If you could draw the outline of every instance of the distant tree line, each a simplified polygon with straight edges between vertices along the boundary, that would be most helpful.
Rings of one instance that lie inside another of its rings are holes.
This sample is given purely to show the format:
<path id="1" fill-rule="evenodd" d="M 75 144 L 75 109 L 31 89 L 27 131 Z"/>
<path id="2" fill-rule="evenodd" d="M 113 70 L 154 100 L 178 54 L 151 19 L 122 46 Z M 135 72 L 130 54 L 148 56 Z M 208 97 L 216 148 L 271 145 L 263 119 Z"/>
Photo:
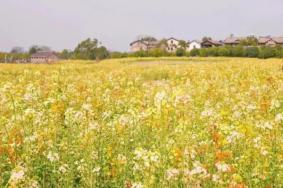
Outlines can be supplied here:
<path id="1" fill-rule="evenodd" d="M 283 58 L 283 50 L 282 46 L 271 47 L 267 46 L 260 46 L 262 47 L 256 46 L 243 46 L 239 45 L 234 47 L 228 46 L 218 47 L 206 48 L 198 49 L 194 49 L 187 54 L 187 55 L 191 56 L 208 57 L 215 57 L 219 56 L 228 57 L 250 57 L 266 59 L 269 58 Z"/>
<path id="2" fill-rule="evenodd" d="M 266 59 L 269 58 L 283 58 L 283 47 L 281 46 L 272 47 L 266 46 L 245 46 L 240 45 L 236 46 L 228 46 L 214 47 L 208 48 L 194 49 L 189 52 L 182 48 L 178 48 L 175 53 L 170 53 L 165 50 L 159 49 L 154 49 L 147 51 L 140 51 L 132 53 L 127 53 L 115 52 L 111 53 L 110 57 L 113 58 L 137 57 L 168 57 L 172 56 L 179 57 L 189 56 L 194 57 L 249 57 Z"/>
<path id="3" fill-rule="evenodd" d="M 73 51 L 71 50 L 64 50 L 61 52 L 57 52 L 58 56 L 62 59 L 72 59 L 93 60 L 99 60 L 111 57 L 109 51 L 103 46 L 101 44 L 97 39 L 91 39 L 89 38 L 79 43 Z M 13 47 L 10 52 L 0 52 L 0 62 L 20 62 L 18 63 L 28 62 L 31 56 L 32 55 L 39 52 L 46 51 L 52 51 L 51 47 L 46 46 L 34 45 L 27 50 L 29 51 L 25 51 L 25 49 L 21 47 Z"/>
<path id="4" fill-rule="evenodd" d="M 8 62 L 6 63 L 12 62 L 16 62 L 21 63 L 28 62 L 31 56 L 32 55 L 38 52 L 43 51 L 51 51 L 51 49 L 47 46 L 34 45 L 30 47 L 28 51 L 24 51 L 26 50 L 22 47 L 17 46 L 12 48 L 10 52 L 0 52 L 0 62 Z"/>
<path id="5" fill-rule="evenodd" d="M 156 48 L 146 51 L 140 51 L 132 53 L 122 52 L 109 52 L 97 39 L 93 39 L 89 38 L 79 43 L 74 50 L 63 50 L 62 52 L 58 52 L 59 57 L 62 59 L 71 59 L 94 60 L 100 60 L 108 58 L 115 58 L 138 57 L 168 57 L 173 56 L 180 57 L 189 56 L 196 57 L 194 56 L 205 57 L 243 57 L 268 58 L 283 58 L 283 47 L 281 46 L 269 47 L 271 46 L 258 46 L 258 42 L 256 38 L 252 37 L 247 37 L 249 38 L 243 40 L 236 46 L 224 46 L 198 49 L 194 49 L 189 52 L 186 50 L 187 46 L 186 41 L 179 41 L 180 47 L 173 53 L 168 53 L 164 47 L 166 44 L 166 40 L 161 40 Z M 13 47 L 9 53 L 0 52 L 0 62 L 25 62 L 29 59 L 31 55 L 41 51 L 53 51 L 48 46 L 32 45 L 27 52 L 21 47 Z M 204 37 L 203 40 L 211 39 L 209 37 Z"/>

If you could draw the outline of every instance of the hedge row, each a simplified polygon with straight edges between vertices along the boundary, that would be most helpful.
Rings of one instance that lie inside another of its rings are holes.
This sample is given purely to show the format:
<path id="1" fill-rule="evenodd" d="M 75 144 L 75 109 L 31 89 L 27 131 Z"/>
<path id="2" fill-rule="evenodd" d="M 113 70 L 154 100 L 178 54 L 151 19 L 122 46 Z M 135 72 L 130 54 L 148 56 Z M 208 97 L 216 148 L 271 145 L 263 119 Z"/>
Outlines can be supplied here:
<path id="1" fill-rule="evenodd" d="M 264 46 L 262 47 L 252 46 L 248 47 L 240 46 L 233 47 L 229 46 L 223 46 L 221 47 L 204 48 L 200 49 L 193 49 L 192 51 L 188 52 L 185 50 L 180 48 L 174 53 L 169 53 L 164 50 L 160 49 L 155 49 L 148 51 L 140 51 L 133 53 L 125 53 L 115 52 L 111 53 L 111 58 L 115 58 L 136 57 L 156 57 L 177 56 L 181 57 L 184 56 L 188 56 L 211 57 L 215 57 L 219 56 L 224 57 L 243 57 L 268 58 L 272 58 L 274 57 L 279 58 L 283 58 L 283 49 L 281 46 L 271 47 Z"/>

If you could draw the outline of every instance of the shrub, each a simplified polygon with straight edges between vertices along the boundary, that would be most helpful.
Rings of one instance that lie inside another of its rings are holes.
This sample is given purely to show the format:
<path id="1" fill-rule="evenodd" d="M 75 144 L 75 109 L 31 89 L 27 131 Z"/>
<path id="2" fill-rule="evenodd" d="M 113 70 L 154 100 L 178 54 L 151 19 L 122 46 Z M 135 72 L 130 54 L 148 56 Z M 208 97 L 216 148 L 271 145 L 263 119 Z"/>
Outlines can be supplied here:
<path id="1" fill-rule="evenodd" d="M 270 47 L 264 46 L 266 47 L 261 47 L 260 51 L 259 58 L 267 59 L 268 58 L 275 57 L 276 55 L 276 49 L 272 47 Z"/>
<path id="2" fill-rule="evenodd" d="M 194 56 L 199 56 L 200 51 L 199 53 L 200 50 L 199 49 L 192 49 L 190 52 L 190 56 L 196 57 Z"/>
<path id="3" fill-rule="evenodd" d="M 257 47 L 247 47 L 246 49 L 245 47 L 244 54 L 246 57 L 258 57 L 259 53 L 259 48 Z"/>
<path id="4" fill-rule="evenodd" d="M 217 47 L 217 52 L 218 56 L 229 56 L 230 54 L 230 52 L 227 48 L 223 47 L 219 47 L 218 49 Z"/>
<path id="5" fill-rule="evenodd" d="M 244 55 L 244 48 L 241 46 L 237 46 L 235 47 L 231 47 L 230 50 L 231 50 L 230 53 L 232 57 L 243 57 Z"/>
<path id="6" fill-rule="evenodd" d="M 128 54 L 127 53 L 117 52 L 112 52 L 110 55 L 111 58 L 123 58 L 128 57 Z"/>
<path id="7" fill-rule="evenodd" d="M 176 56 L 180 57 L 185 56 L 186 56 L 186 50 L 182 48 L 178 48 L 176 51 L 175 55 L 176 53 Z"/>
<path id="8" fill-rule="evenodd" d="M 207 49 L 205 48 L 201 49 L 200 48 L 199 56 L 203 57 L 207 57 L 208 56 Z"/>
<path id="9" fill-rule="evenodd" d="M 159 57 L 168 56 L 168 53 L 164 50 L 159 48 L 155 48 L 155 49 L 150 50 L 148 54 L 148 56 L 153 57 Z"/>

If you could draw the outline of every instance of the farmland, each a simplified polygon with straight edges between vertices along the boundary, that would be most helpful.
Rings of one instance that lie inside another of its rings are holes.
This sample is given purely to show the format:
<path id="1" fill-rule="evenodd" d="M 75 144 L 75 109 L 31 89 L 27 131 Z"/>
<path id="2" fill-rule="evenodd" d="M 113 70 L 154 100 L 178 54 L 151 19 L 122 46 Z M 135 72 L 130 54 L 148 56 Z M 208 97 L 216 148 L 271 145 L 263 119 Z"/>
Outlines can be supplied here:
<path id="1" fill-rule="evenodd" d="M 32 65 L 0 64 L 0 187 L 125 187 L 129 188 L 154 187 L 229 187 L 233 188 L 256 187 L 283 187 L 283 61 L 279 59 L 264 60 L 241 58 L 169 58 L 163 59 L 145 58 L 143 59 L 125 59 L 107 60 L 97 63 L 82 61 L 65 61 L 50 65 Z"/>

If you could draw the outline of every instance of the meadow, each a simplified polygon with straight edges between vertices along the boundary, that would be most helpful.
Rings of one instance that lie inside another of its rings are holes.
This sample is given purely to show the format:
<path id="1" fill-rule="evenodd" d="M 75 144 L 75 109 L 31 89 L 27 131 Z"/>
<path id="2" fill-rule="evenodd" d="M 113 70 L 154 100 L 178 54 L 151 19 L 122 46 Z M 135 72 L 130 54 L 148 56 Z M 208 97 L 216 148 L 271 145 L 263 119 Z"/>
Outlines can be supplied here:
<path id="1" fill-rule="evenodd" d="M 99 63 L 83 61 L 65 61 L 50 65 L 12 64 L 0 64 L 0 187 L 47 187 L 114 187 L 137 188 L 166 187 L 225 187 L 234 188 L 257 187 L 283 187 L 283 60 L 277 59 L 264 60 L 243 58 L 142 58 L 138 59 L 124 59 L 106 60 Z"/>

